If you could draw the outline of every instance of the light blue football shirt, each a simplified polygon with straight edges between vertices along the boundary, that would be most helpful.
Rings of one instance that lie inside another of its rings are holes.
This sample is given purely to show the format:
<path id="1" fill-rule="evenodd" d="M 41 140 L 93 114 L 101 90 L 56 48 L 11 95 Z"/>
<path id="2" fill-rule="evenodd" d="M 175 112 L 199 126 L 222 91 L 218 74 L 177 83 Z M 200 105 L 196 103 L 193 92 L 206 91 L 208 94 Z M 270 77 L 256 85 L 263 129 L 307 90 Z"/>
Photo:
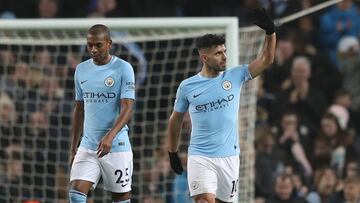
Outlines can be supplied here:
<path id="1" fill-rule="evenodd" d="M 96 150 L 100 141 L 103 137 L 113 126 L 121 110 L 120 99 L 135 99 L 135 89 L 134 72 L 132 66 L 127 62 L 113 55 L 109 63 L 102 65 L 97 65 L 90 59 L 79 64 L 76 69 L 74 77 L 75 83 L 75 92 L 76 90 L 75 101 L 84 101 L 84 125 L 83 136 L 81 140 L 80 146 L 92 150 Z M 130 151 L 131 147 L 129 140 L 128 133 L 129 128 L 126 124 L 119 132 L 114 139 L 112 145 L 111 152 Z"/>
<path id="2" fill-rule="evenodd" d="M 198 74 L 182 81 L 178 88 L 174 108 L 175 112 L 184 112 L 189 111 L 192 124 L 192 129 L 189 150 L 189 155 L 200 155 L 208 157 L 224 157 L 236 155 L 240 153 L 238 137 L 238 114 L 241 88 L 244 83 L 252 78 L 249 72 L 248 65 L 241 65 L 224 71 L 214 78 L 206 78 Z"/>

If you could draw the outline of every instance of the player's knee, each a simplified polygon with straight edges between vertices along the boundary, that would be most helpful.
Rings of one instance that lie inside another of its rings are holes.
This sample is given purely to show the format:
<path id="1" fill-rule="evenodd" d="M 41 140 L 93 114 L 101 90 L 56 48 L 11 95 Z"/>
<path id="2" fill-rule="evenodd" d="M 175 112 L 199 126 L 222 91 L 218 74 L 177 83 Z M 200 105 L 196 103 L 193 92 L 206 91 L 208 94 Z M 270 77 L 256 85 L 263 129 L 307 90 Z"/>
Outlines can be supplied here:
<path id="1" fill-rule="evenodd" d="M 211 203 L 211 201 L 210 201 L 205 197 L 198 197 L 194 198 L 195 202 L 198 203 Z"/>
<path id="2" fill-rule="evenodd" d="M 208 200 L 204 199 L 200 199 L 196 200 L 196 203 L 210 203 Z"/>
<path id="3" fill-rule="evenodd" d="M 113 203 L 130 203 L 131 194 L 130 192 L 126 192 L 124 193 L 112 193 L 112 197 Z"/>
<path id="4" fill-rule="evenodd" d="M 69 192 L 69 197 L 70 203 L 86 203 L 87 195 L 83 193 L 73 189 L 72 188 Z"/>
<path id="5" fill-rule="evenodd" d="M 130 203 L 130 199 L 126 199 L 128 200 L 115 201 L 112 203 Z"/>

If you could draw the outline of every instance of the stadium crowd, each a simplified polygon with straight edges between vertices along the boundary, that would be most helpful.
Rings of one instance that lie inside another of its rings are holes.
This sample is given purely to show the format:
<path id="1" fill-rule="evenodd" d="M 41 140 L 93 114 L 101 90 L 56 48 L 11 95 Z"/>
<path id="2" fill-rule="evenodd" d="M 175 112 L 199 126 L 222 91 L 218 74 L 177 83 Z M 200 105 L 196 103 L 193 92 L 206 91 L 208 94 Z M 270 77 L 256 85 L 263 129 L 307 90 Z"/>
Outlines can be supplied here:
<path id="1" fill-rule="evenodd" d="M 256 203 L 360 203 L 360 1 L 345 0 L 340 3 L 277 28 L 278 38 L 275 63 L 259 79 L 257 97 L 257 113 L 255 143 L 256 150 L 255 171 L 255 191 Z M 45 47 L 15 47 L 0 45 L 0 202 L 20 202 L 26 199 L 37 199 L 42 202 L 55 198 L 66 202 L 69 166 L 68 157 L 72 105 L 74 95 L 73 74 L 77 64 L 88 56 L 82 55 L 79 47 L 67 47 L 59 51 L 64 54 L 54 60 L 54 51 Z M 237 16 L 241 26 L 251 24 L 250 8 L 261 6 L 267 9 L 275 20 L 325 1 L 295 0 L 247 0 L 243 1 L 235 0 L 216 1 L 212 0 L 130 0 L 126 1 L 108 0 L 1 0 L 0 5 L 0 17 L 7 18 L 129 17 Z M 144 177 L 135 177 L 134 181 L 141 179 L 143 188 L 135 184 L 135 191 L 141 192 L 143 196 L 138 202 L 151 203 L 190 202 L 187 189 L 186 174 L 177 177 L 172 173 L 168 165 L 164 135 L 158 135 L 157 141 L 151 140 L 141 144 L 152 144 L 157 146 L 155 150 L 143 152 L 154 156 L 136 167 L 142 167 Z M 185 142 L 190 134 L 189 124 L 190 119 L 185 119 L 183 134 Z M 183 157 L 186 157 L 186 145 L 180 149 Z M 160 116 L 165 121 L 168 116 Z"/>

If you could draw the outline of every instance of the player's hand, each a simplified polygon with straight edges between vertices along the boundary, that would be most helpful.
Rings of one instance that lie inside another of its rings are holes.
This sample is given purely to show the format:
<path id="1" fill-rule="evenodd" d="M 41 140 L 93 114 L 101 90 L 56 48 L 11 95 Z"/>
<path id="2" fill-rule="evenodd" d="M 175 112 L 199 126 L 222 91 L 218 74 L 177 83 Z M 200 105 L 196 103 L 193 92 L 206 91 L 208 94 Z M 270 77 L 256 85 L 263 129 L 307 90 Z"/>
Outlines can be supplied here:
<path id="1" fill-rule="evenodd" d="M 269 35 L 273 34 L 275 31 L 275 27 L 274 23 L 264 8 L 256 8 L 258 9 L 254 9 L 252 12 L 253 23 L 258 26 L 264 30 L 265 30 L 266 34 Z"/>
<path id="2" fill-rule="evenodd" d="M 170 161 L 170 165 L 173 170 L 176 174 L 181 175 L 183 171 L 183 166 L 182 168 L 181 160 L 178 155 L 177 152 L 168 152 Z"/>
<path id="3" fill-rule="evenodd" d="M 112 143 L 114 137 L 109 131 L 101 140 L 98 146 L 97 150 L 97 154 L 99 158 L 100 158 L 109 153 L 111 149 Z"/>

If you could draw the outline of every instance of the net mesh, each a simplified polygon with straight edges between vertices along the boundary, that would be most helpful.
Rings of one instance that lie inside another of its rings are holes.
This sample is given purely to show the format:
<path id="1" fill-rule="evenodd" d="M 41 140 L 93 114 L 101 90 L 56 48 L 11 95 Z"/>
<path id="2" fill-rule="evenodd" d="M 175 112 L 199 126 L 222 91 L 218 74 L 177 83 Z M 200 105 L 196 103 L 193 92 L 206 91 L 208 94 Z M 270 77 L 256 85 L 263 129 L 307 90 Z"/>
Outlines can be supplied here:
<path id="1" fill-rule="evenodd" d="M 58 31 L 54 30 L 30 31 L 7 30 L 0 32 L 0 118 L 1 131 L 0 144 L 0 202 L 13 202 L 34 199 L 44 202 L 67 202 L 68 180 L 69 169 L 68 162 L 70 139 L 71 116 L 74 94 L 73 75 L 76 65 L 90 56 L 86 52 L 84 32 L 79 30 Z M 219 27 L 214 29 L 122 30 L 112 30 L 113 45 L 111 53 L 128 61 L 134 66 L 137 84 L 136 103 L 133 117 L 129 124 L 134 156 L 134 166 L 132 202 L 184 202 L 189 196 L 185 179 L 181 177 L 177 177 L 172 173 L 168 164 L 165 142 L 165 128 L 173 106 L 176 90 L 182 80 L 197 73 L 200 69 L 198 57 L 195 51 L 196 38 L 206 33 L 224 33 Z M 239 187 L 239 202 L 252 202 L 254 194 L 253 187 L 254 176 L 253 172 L 254 158 L 253 139 L 256 96 L 256 80 L 243 87 L 240 115 L 241 165 Z M 240 31 L 240 63 L 247 63 L 257 55 L 264 36 L 262 31 Z M 111 202 L 111 196 L 104 191 L 101 182 L 96 189 L 88 195 L 96 202 Z M 190 133 L 189 122 L 183 122 L 180 151 L 186 152 Z"/>

